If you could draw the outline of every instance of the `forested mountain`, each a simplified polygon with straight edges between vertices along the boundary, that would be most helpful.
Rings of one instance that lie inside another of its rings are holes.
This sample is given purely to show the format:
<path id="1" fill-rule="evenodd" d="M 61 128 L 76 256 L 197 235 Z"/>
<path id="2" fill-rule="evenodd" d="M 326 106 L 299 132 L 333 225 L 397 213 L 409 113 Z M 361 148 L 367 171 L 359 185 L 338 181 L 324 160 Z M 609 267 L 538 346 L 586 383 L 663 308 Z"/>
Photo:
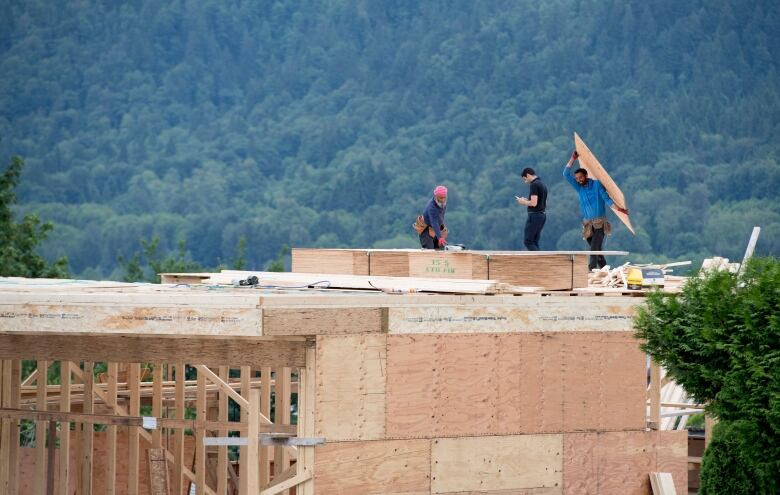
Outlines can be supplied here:
<path id="1" fill-rule="evenodd" d="M 3 0 L 0 9 L 0 158 L 22 155 L 27 163 L 19 193 L 24 209 L 56 225 L 42 251 L 50 260 L 66 253 L 73 273 L 83 277 L 117 276 L 117 255 L 128 257 L 141 248 L 138 240 L 160 235 L 160 248 L 173 251 L 182 239 L 194 260 L 208 267 L 234 258 L 240 236 L 246 236 L 248 267 L 260 268 L 284 246 L 417 247 L 411 224 L 438 182 L 450 186 L 448 217 L 452 241 L 483 249 L 521 249 L 525 211 L 512 199 L 529 191 L 518 175 L 524 166 L 534 167 L 549 186 L 548 220 L 542 236 L 542 249 L 583 249 L 575 193 L 560 175 L 577 130 L 624 190 L 638 230 L 634 238 L 620 225 L 604 247 L 626 249 L 650 259 L 695 259 L 715 255 L 740 258 L 753 225 L 763 226 L 758 253 L 780 254 L 780 2 L 773 0 L 732 1 L 520 0 L 495 1 L 343 0 L 52 1 Z"/>

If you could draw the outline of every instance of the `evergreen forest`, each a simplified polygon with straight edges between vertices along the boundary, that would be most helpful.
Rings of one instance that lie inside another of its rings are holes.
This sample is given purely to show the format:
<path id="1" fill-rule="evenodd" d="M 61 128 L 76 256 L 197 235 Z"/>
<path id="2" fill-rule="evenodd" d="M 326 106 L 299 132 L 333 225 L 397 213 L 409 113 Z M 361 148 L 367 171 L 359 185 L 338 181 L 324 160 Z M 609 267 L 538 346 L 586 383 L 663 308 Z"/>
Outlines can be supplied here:
<path id="1" fill-rule="evenodd" d="M 411 225 L 439 183 L 449 186 L 449 241 L 477 249 L 521 249 L 525 210 L 513 198 L 529 194 L 519 172 L 532 166 L 550 189 L 541 249 L 583 249 L 577 197 L 560 173 L 573 148 L 573 132 L 580 134 L 624 191 L 638 233 L 634 237 L 612 217 L 615 228 L 604 249 L 631 250 L 631 261 L 695 260 L 718 255 L 740 261 L 753 225 L 762 226 L 757 254 L 780 255 L 780 3 L 775 0 L 543 0 L 327 0 L 172 0 L 84 1 L 0 0 L 0 169 L 18 154 L 25 162 L 17 192 L 17 216 L 32 214 L 53 225 L 39 251 L 50 262 L 67 255 L 71 274 L 79 278 L 118 278 L 123 264 L 151 245 L 160 253 L 176 253 L 196 266 L 215 267 L 240 257 L 248 269 L 265 269 L 285 246 L 402 248 L 420 246 Z"/>

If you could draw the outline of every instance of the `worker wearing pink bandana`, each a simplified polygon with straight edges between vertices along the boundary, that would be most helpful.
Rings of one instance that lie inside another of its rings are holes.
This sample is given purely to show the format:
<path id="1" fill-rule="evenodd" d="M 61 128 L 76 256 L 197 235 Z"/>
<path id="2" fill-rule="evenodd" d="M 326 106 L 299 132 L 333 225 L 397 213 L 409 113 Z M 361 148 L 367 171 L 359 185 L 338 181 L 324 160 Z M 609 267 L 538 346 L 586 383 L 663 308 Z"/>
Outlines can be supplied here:
<path id="1" fill-rule="evenodd" d="M 448 192 L 447 187 L 440 185 L 434 189 L 432 197 L 426 206 L 422 216 L 426 227 L 419 235 L 422 248 L 427 249 L 444 248 L 446 245 L 446 229 L 444 219 L 446 211 L 446 207 Z"/>

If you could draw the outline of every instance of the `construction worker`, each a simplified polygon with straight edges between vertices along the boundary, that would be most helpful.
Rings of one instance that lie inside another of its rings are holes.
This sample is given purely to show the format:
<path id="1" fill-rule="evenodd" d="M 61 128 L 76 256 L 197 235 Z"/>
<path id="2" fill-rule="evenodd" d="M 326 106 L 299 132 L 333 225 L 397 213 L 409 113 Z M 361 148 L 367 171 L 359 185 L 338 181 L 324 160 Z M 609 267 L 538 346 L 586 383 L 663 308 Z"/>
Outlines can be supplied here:
<path id="1" fill-rule="evenodd" d="M 414 228 L 418 232 L 422 248 L 429 249 L 443 248 L 447 245 L 446 238 L 448 232 L 444 222 L 448 191 L 445 186 L 439 185 L 434 189 L 432 197 L 426 206 L 422 215 L 418 216 Z"/>
<path id="2" fill-rule="evenodd" d="M 605 235 L 611 234 L 611 226 L 606 217 L 605 204 L 617 211 L 628 214 L 627 210 L 616 206 L 599 180 L 589 179 L 587 170 L 579 168 L 572 174 L 571 169 L 573 162 L 579 158 L 578 152 L 574 150 L 563 171 L 563 176 L 574 188 L 578 193 L 580 209 L 583 217 L 583 238 L 588 244 L 591 251 L 601 251 Z M 591 255 L 589 259 L 589 269 L 606 267 L 606 258 L 602 255 Z"/>
<path id="3" fill-rule="evenodd" d="M 524 230 L 524 244 L 529 251 L 538 251 L 541 232 L 546 221 L 545 208 L 546 210 L 547 187 L 535 173 L 534 169 L 528 167 L 522 170 L 521 176 L 524 182 L 528 184 L 530 189 L 528 198 L 515 196 L 518 204 L 527 206 L 528 215 Z"/>

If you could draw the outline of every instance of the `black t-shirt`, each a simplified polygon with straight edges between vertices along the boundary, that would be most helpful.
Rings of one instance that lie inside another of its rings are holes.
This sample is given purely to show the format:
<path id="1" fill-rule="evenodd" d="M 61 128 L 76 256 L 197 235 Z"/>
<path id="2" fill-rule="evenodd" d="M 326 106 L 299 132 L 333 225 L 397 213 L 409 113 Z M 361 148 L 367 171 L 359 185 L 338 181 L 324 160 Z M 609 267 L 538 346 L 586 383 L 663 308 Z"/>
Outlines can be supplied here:
<path id="1" fill-rule="evenodd" d="M 529 201 L 532 195 L 537 195 L 537 205 L 533 207 L 528 205 L 528 212 L 544 212 L 546 208 L 547 189 L 543 182 L 538 177 L 530 183 Z"/>

